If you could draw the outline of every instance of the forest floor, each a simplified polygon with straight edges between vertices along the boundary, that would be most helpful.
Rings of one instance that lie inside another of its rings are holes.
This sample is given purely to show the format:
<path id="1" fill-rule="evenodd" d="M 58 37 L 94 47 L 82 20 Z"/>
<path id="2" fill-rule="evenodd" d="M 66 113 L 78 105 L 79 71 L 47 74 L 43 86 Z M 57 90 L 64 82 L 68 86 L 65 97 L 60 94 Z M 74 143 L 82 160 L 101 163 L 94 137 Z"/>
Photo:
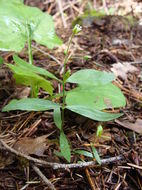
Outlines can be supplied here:
<path id="1" fill-rule="evenodd" d="M 104 71 L 112 71 L 117 77 L 115 84 L 120 87 L 126 98 L 127 102 L 126 107 L 119 110 L 125 114 L 119 119 L 107 122 L 97 122 L 77 115 L 70 112 L 65 112 L 65 123 L 64 130 L 73 149 L 91 150 L 91 145 L 93 143 L 103 161 L 101 167 L 97 163 L 92 166 L 87 167 L 67 168 L 53 169 L 53 167 L 46 166 L 42 164 L 39 167 L 43 174 L 53 183 L 55 188 L 59 190 L 63 190 L 67 189 L 74 190 L 142 190 L 142 187 L 142 112 L 142 25 L 140 25 L 142 14 L 142 4 L 137 1 L 127 0 L 129 1 L 109 1 L 105 7 L 106 14 L 110 7 L 114 7 L 115 15 L 109 15 L 99 19 L 87 17 L 87 19 L 82 20 L 83 29 L 73 40 L 70 52 L 72 55 L 68 63 L 68 68 L 73 72 L 85 68 L 91 68 Z M 19 139 L 19 146 L 27 151 L 31 158 L 64 164 L 67 163 L 64 159 L 56 156 L 55 150 L 59 151 L 59 146 L 58 142 L 59 132 L 54 124 L 51 112 L 24 112 L 16 111 L 14 112 L 4 113 L 0 112 L 0 138 L 9 146 L 7 147 L 0 145 L 0 190 L 45 190 L 49 189 L 44 180 L 41 180 L 35 170 L 32 159 L 28 161 L 20 156 L 17 152 L 15 153 L 9 148 Z M 61 69 L 67 44 L 72 31 L 72 21 L 90 5 L 95 6 L 91 0 L 89 5 L 86 0 L 82 2 L 73 0 L 68 2 L 63 0 L 64 18 L 61 18 L 57 2 L 53 0 L 50 4 L 46 1 L 39 1 L 27 0 L 24 2 L 29 5 L 38 7 L 44 11 L 47 11 L 53 15 L 58 36 L 63 40 L 64 44 L 60 47 L 50 50 L 44 47 L 33 44 L 34 48 L 34 63 L 39 66 L 43 67 L 54 73 L 58 78 L 62 76 Z M 17 86 L 12 78 L 12 74 L 5 65 L 0 68 L 0 77 L 1 81 L 0 88 L 0 106 L 1 108 L 14 98 L 19 98 L 26 97 L 30 94 L 28 88 Z M 80 160 L 84 160 L 85 162 L 92 161 L 92 158 L 76 155 L 72 155 L 71 163 L 76 163 Z M 5 52 L 1 52 L 0 55 L 4 57 L 5 62 L 12 62 L 12 57 L 13 53 Z M 98 125 L 103 125 L 103 137 L 96 137 L 96 130 Z M 137 21 L 132 22 L 131 16 L 128 22 L 125 17 L 118 15 L 122 13 L 126 15 L 130 14 L 136 17 Z M 26 48 L 19 54 L 22 58 L 27 59 L 26 52 Z M 40 91 L 39 97 L 45 97 L 47 93 Z M 58 85 L 54 81 L 54 87 L 58 92 Z M 101 8 L 101 1 L 97 4 L 97 8 Z M 40 137 L 40 143 L 36 144 L 36 139 Z M 67 85 L 67 90 L 71 87 Z M 38 154 L 34 155 L 36 151 Z M 42 155 L 43 151 L 45 156 Z"/>

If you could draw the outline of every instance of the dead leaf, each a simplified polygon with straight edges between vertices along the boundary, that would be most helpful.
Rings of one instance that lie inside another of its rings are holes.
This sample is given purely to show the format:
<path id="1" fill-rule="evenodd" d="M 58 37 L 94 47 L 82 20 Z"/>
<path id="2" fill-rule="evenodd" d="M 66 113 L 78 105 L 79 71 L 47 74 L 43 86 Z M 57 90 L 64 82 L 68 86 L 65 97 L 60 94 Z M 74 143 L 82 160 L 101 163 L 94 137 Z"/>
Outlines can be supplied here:
<path id="1" fill-rule="evenodd" d="M 15 143 L 13 147 L 13 148 L 19 152 L 23 153 L 27 155 L 33 154 L 39 156 L 44 156 L 43 152 L 44 154 L 44 152 L 47 148 L 47 143 L 48 141 L 47 136 L 49 135 L 42 135 L 44 136 L 36 137 L 37 138 L 26 137 L 22 138 Z"/>
<path id="2" fill-rule="evenodd" d="M 18 88 L 16 89 L 17 97 L 18 99 L 27 98 L 30 94 L 30 92 L 31 88 L 29 87 L 26 87 L 22 88 Z"/>
<path id="3" fill-rule="evenodd" d="M 142 133 L 142 119 L 137 119 L 135 123 L 132 123 L 128 121 L 124 121 L 122 122 L 118 120 L 115 120 L 115 122 L 124 127 L 134 131 L 138 133 Z"/>
<path id="4" fill-rule="evenodd" d="M 115 64 L 113 64 L 113 68 L 112 66 L 111 70 L 117 78 L 118 76 L 125 80 L 127 79 L 127 75 L 128 73 L 132 73 L 138 71 L 138 69 L 130 63 L 128 62 L 121 63 L 119 62 Z"/>

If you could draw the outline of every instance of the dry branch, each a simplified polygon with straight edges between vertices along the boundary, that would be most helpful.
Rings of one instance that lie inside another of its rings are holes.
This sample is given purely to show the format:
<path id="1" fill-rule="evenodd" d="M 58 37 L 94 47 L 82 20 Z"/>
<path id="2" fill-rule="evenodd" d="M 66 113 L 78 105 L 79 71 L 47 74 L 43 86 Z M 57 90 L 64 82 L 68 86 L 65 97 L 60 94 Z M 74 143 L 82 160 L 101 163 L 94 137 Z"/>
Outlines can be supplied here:
<path id="1" fill-rule="evenodd" d="M 16 156 L 20 156 L 23 157 L 29 161 L 30 161 L 42 166 L 44 165 L 45 166 L 49 166 L 53 168 L 54 169 L 63 169 L 80 168 L 91 167 L 97 164 L 97 162 L 95 161 L 82 162 L 78 163 L 66 164 L 62 164 L 53 162 L 49 162 L 35 158 L 32 157 L 19 152 L 9 146 L 2 140 L 0 140 L 0 142 L 5 149 L 10 152 L 16 155 Z M 115 162 L 124 160 L 124 156 L 123 155 L 119 155 L 119 156 L 112 157 L 110 158 L 102 159 L 101 162 L 102 165 L 113 163 Z M 1 149 L 1 145 L 0 147 Z"/>
<path id="2" fill-rule="evenodd" d="M 56 190 L 56 188 L 54 186 L 45 176 L 40 170 L 37 166 L 33 165 L 32 167 L 33 169 L 45 183 L 46 183 L 50 190 Z"/>

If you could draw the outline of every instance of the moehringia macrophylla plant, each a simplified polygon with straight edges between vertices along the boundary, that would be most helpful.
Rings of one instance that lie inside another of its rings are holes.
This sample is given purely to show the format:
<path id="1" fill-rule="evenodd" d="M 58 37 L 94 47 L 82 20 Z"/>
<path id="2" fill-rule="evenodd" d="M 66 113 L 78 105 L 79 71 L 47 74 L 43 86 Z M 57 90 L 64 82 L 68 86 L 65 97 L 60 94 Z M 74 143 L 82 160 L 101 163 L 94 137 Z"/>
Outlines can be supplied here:
<path id="1" fill-rule="evenodd" d="M 54 74 L 42 68 L 38 67 L 33 64 L 34 60 L 33 59 L 32 48 L 31 44 L 33 40 L 42 45 L 52 48 L 56 45 L 61 45 L 61 41 L 55 34 L 52 19 L 50 15 L 43 13 L 38 9 L 24 5 L 20 0 L 12 0 L 8 2 L 1 0 L 0 3 L 0 27 L 4 29 L 0 31 L 0 50 L 5 51 L 12 51 L 19 52 L 23 49 L 26 42 L 28 43 L 28 51 L 29 63 L 22 59 L 16 55 L 12 56 L 15 64 L 7 64 L 14 74 L 13 76 L 18 84 L 20 84 L 31 87 L 31 98 L 26 98 L 18 100 L 15 99 L 9 102 L 9 104 L 4 107 L 2 111 L 24 110 L 29 111 L 40 111 L 53 110 L 53 117 L 56 125 L 60 131 L 60 135 L 59 139 L 61 152 L 57 154 L 64 157 L 69 163 L 71 159 L 71 149 L 68 141 L 63 129 L 64 123 L 64 110 L 66 109 L 91 119 L 99 121 L 108 121 L 120 117 L 123 113 L 107 113 L 106 109 L 124 107 L 126 103 L 125 98 L 120 89 L 111 82 L 116 79 L 115 78 L 114 74 L 109 72 L 104 72 L 92 69 L 84 69 L 77 71 L 71 75 L 69 71 L 67 71 L 66 67 L 69 57 L 69 50 L 73 37 L 81 31 L 81 27 L 78 25 L 74 26 L 67 48 L 65 58 L 63 64 L 63 74 L 62 79 L 58 79 Z M 56 102 L 53 98 L 56 94 L 52 84 L 52 79 L 57 81 L 62 85 L 63 89 L 61 96 L 63 98 L 61 103 Z M 41 88 L 49 94 L 49 99 L 44 99 L 38 98 L 38 93 Z M 66 91 L 65 89 L 66 83 L 71 83 L 76 84 L 76 88 Z M 95 148 L 91 148 L 95 155 L 96 153 Z"/>

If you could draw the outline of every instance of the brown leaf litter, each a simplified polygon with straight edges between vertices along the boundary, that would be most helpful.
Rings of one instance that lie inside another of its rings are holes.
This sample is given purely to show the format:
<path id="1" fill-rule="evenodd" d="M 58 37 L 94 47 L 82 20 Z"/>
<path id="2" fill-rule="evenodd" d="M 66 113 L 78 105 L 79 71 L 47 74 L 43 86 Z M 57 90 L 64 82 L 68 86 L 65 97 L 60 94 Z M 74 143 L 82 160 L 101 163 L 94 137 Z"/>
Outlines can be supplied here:
<path id="1" fill-rule="evenodd" d="M 48 145 L 48 141 L 47 139 L 48 135 L 44 135 L 39 137 L 34 138 L 28 137 L 24 137 L 20 139 L 17 141 L 16 142 L 13 146 L 14 149 L 24 154 L 29 155 L 33 154 L 39 156 L 44 156 L 44 151 L 47 149 Z"/>
<path id="2" fill-rule="evenodd" d="M 139 71 L 138 68 L 137 68 L 134 66 L 129 62 L 126 62 L 122 63 L 121 62 L 113 64 L 111 70 L 115 75 L 117 78 L 118 76 L 122 78 L 120 79 L 126 80 L 128 76 L 128 73 L 134 73 Z"/>
<path id="3" fill-rule="evenodd" d="M 127 121 L 121 121 L 117 119 L 118 120 L 115 120 L 116 123 L 126 128 L 136 132 L 142 134 L 142 119 L 137 119 L 134 123 Z"/>

